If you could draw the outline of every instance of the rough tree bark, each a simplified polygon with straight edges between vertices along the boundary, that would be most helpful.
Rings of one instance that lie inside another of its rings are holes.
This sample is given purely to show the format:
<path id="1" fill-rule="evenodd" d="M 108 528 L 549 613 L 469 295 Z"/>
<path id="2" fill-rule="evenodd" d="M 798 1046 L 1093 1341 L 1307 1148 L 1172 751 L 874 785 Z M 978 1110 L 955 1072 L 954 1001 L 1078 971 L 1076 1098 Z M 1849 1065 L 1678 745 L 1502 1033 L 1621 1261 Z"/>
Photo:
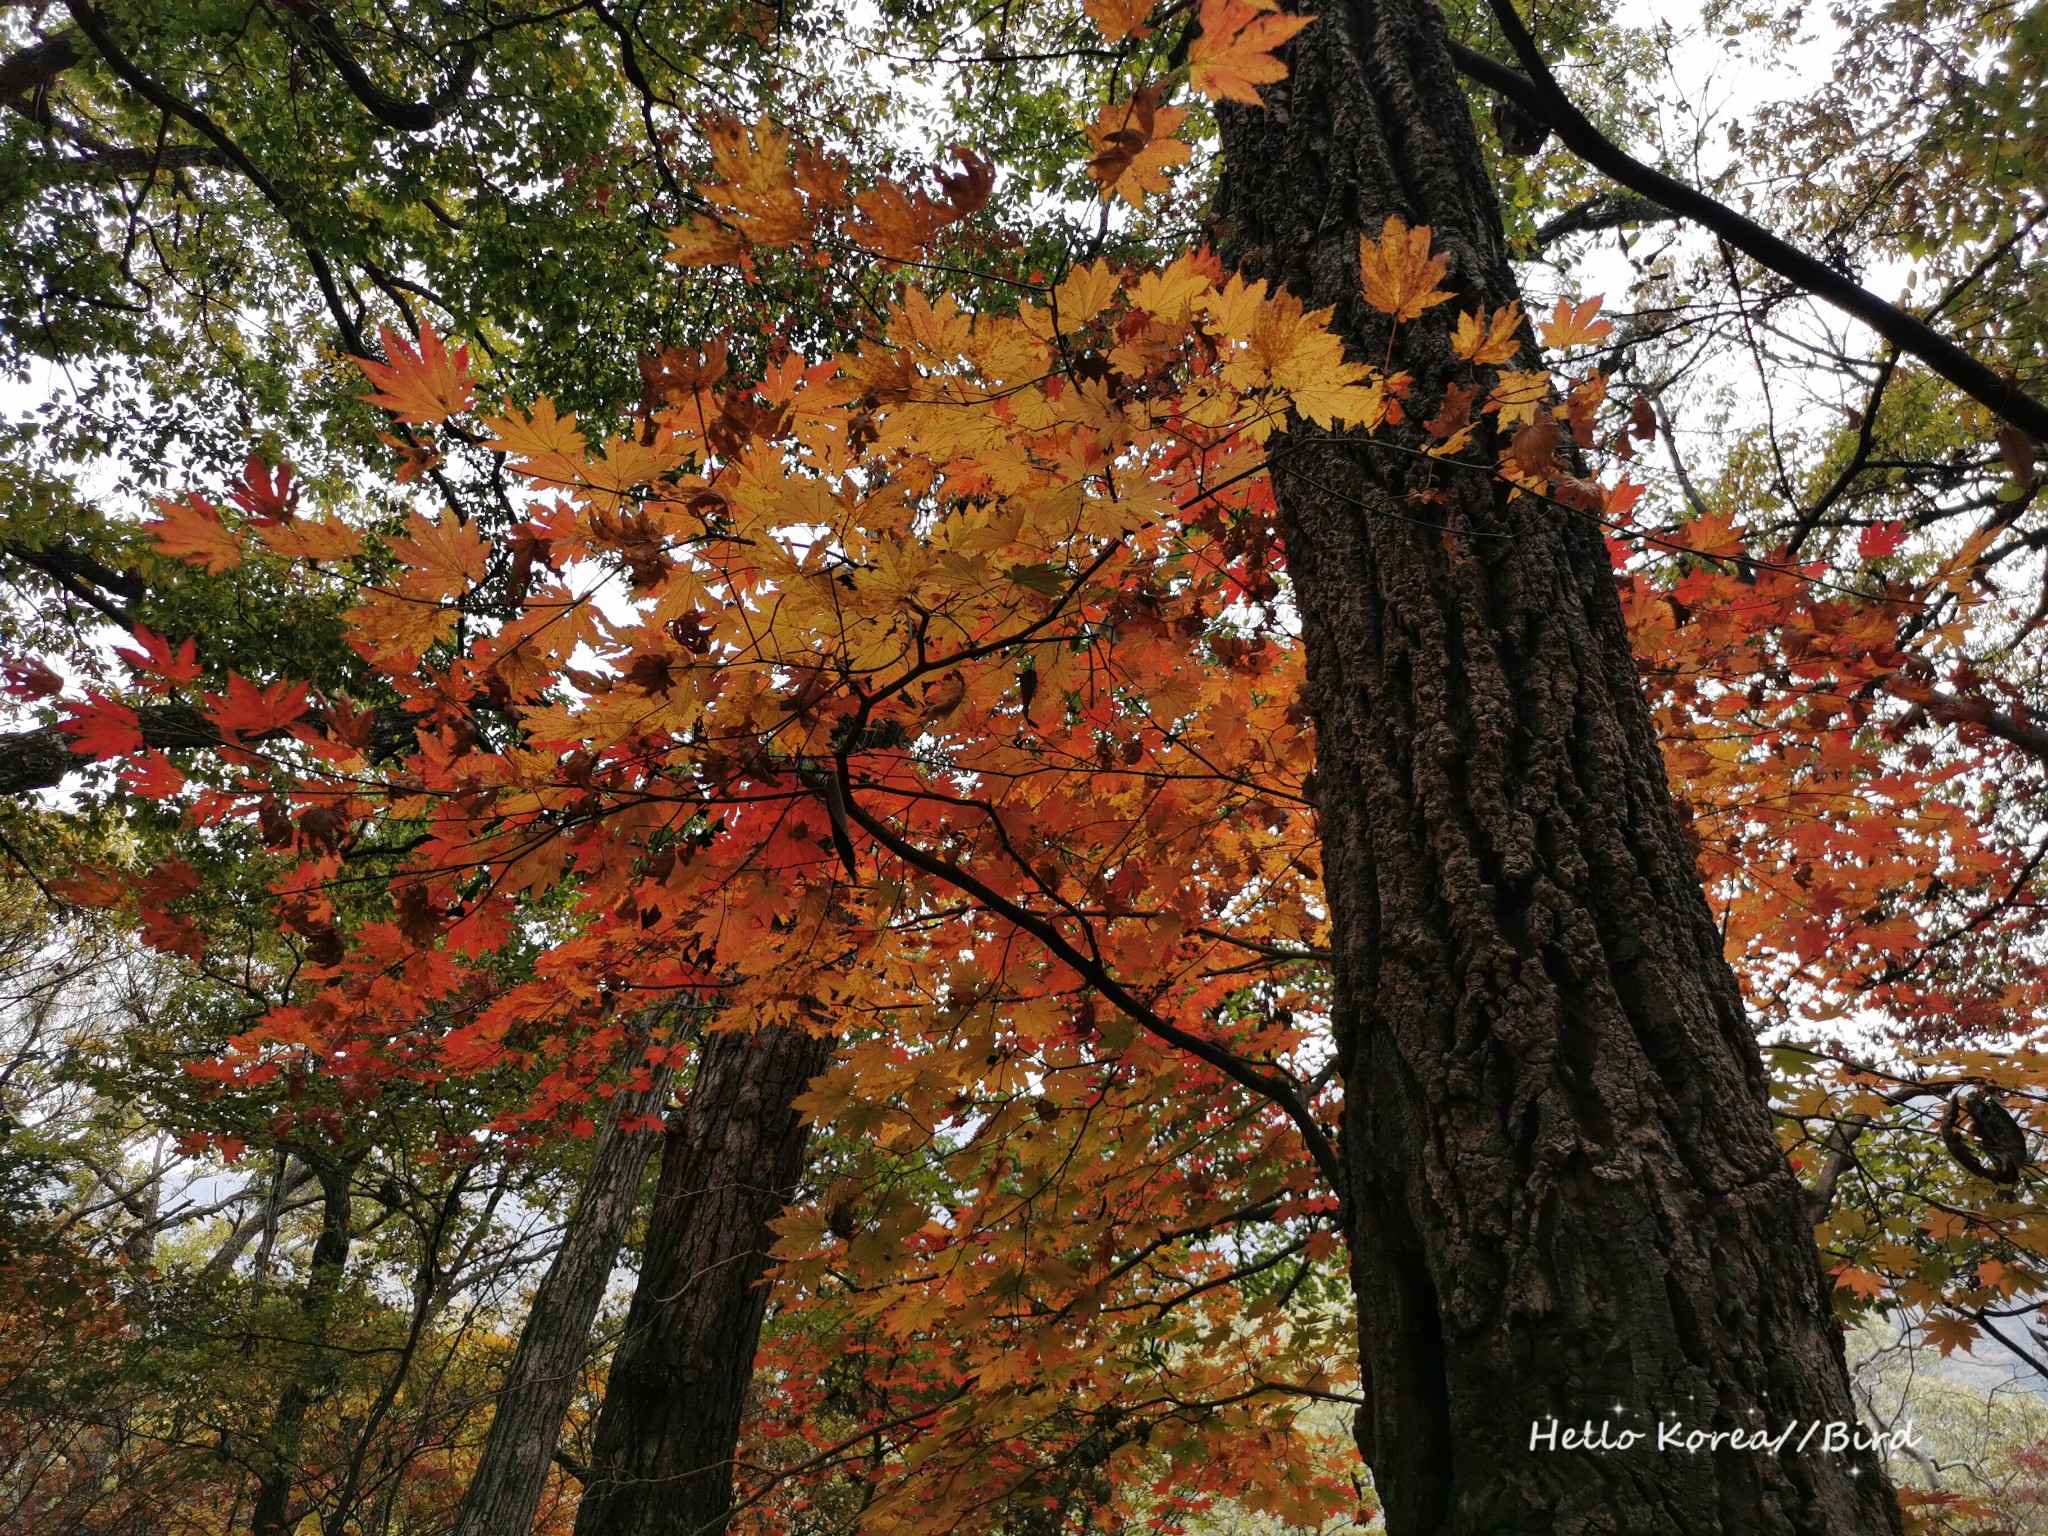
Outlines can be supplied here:
<path id="1" fill-rule="evenodd" d="M 1676 1417 L 1691 1431 L 1854 1420 L 1840 1339 L 1797 1185 L 1772 1136 L 1760 1057 L 1671 800 L 1596 520 L 1527 498 L 1511 501 L 1489 472 L 1433 464 L 1412 425 L 1367 442 L 1300 427 L 1273 443 L 1274 477 L 1305 640 L 1336 977 L 1348 1226 L 1368 1399 L 1356 1426 L 1394 1536 L 1718 1533 L 1865 1536 L 1899 1529 L 1890 1488 L 1868 1454 L 1656 1451 L 1655 1425 Z M 1415 375 L 1410 421 L 1428 418 L 1448 384 L 1468 377 L 1447 346 L 1456 312 L 1514 299 L 1495 197 L 1431 0 L 1321 0 L 1318 19 L 1288 48 L 1289 80 L 1267 89 L 1268 109 L 1223 112 L 1227 257 L 1336 315 L 1358 359 L 1385 362 L 1389 329 L 1360 296 L 1358 241 L 1392 214 L 1430 228 L 1463 298 L 1399 329 L 1392 362 Z M 1532 1448 L 1532 1428 L 1552 1419 L 1654 1431 L 1626 1453 Z M 1460 458 L 1491 465 L 1499 445 L 1482 439 Z"/>
<path id="2" fill-rule="evenodd" d="M 258 1483 L 252 1505 L 251 1524 L 252 1536 L 283 1536 L 297 1524 L 291 1497 L 297 1475 L 305 1420 L 332 1365 L 324 1365 L 289 1383 L 281 1395 L 263 1444 Z M 356 1162 L 302 1149 L 297 1154 L 313 1169 L 321 1189 L 322 1226 L 309 1255 L 306 1289 L 300 1307 L 317 1329 L 324 1331 L 327 1315 L 342 1284 L 353 1240 L 351 1183 Z"/>
<path id="3" fill-rule="evenodd" d="M 780 1215 L 800 1178 L 808 1135 L 791 1103 L 829 1062 L 832 1040 L 781 1027 L 706 1036 L 689 1099 L 667 1134 L 640 1278 L 608 1380 L 575 1536 L 721 1536 L 729 1516 L 734 1452 L 767 1299 L 762 1279 L 772 1238 L 768 1223 Z"/>
<path id="4" fill-rule="evenodd" d="M 589 1354 L 591 1331 L 635 1205 L 655 1134 L 621 1123 L 659 1112 L 668 1097 L 672 1073 L 664 1066 L 651 1071 L 648 1087 L 615 1094 L 602 1128 L 585 1183 L 566 1226 L 561 1245 L 536 1292 L 496 1402 L 491 1427 L 469 1485 L 455 1536 L 530 1536 L 582 1365 Z"/>

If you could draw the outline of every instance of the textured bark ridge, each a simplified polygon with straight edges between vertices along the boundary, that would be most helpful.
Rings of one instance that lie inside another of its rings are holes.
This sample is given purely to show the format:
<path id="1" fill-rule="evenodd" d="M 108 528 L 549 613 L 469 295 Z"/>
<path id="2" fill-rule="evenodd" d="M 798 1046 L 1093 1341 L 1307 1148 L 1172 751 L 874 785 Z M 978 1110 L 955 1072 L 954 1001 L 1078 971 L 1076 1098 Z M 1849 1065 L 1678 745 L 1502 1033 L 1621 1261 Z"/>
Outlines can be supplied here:
<path id="1" fill-rule="evenodd" d="M 1670 798 L 1597 523 L 1589 516 L 1506 495 L 1487 472 L 1432 465 L 1410 427 L 1370 444 L 1301 428 L 1274 442 L 1274 476 L 1306 642 L 1346 1097 L 1343 1154 L 1367 1396 L 1357 1427 L 1395 1536 L 1715 1533 L 1867 1536 L 1899 1529 L 1892 1493 L 1868 1454 L 1656 1450 L 1658 1421 L 1725 1431 L 1854 1419 L 1839 1337 L 1798 1188 L 1772 1136 L 1760 1059 Z M 1515 298 L 1494 200 L 1436 9 L 1425 0 L 1324 0 L 1263 111 L 1229 107 L 1223 117 L 1228 258 L 1336 314 L 1360 360 L 1385 361 L 1389 331 L 1360 295 L 1357 240 L 1393 214 L 1431 229 L 1463 297 L 1400 329 L 1393 364 L 1415 374 L 1411 417 L 1423 420 L 1463 370 L 1447 346 L 1457 312 Z M 1531 1448 L 1532 1428 L 1552 1420 L 1652 1432 L 1630 1452 Z M 1460 458 L 1491 464 L 1498 448 L 1483 439 Z"/>
<path id="2" fill-rule="evenodd" d="M 768 1296 L 762 1280 L 772 1236 L 767 1224 L 780 1215 L 800 1178 L 808 1135 L 791 1103 L 829 1062 L 832 1040 L 782 1028 L 707 1036 L 688 1103 L 667 1135 L 640 1277 L 608 1382 L 575 1536 L 721 1536 L 729 1516 L 734 1450 Z"/>
<path id="3" fill-rule="evenodd" d="M 665 1065 L 651 1070 L 646 1087 L 619 1092 L 611 1101 L 584 1186 L 567 1223 L 562 1242 L 531 1303 L 515 1355 L 499 1391 L 488 1436 L 468 1488 L 455 1536 L 530 1536 L 582 1367 L 590 1354 L 591 1332 L 630 1220 L 656 1136 L 630 1123 L 660 1111 L 668 1099 L 671 1072 Z"/>

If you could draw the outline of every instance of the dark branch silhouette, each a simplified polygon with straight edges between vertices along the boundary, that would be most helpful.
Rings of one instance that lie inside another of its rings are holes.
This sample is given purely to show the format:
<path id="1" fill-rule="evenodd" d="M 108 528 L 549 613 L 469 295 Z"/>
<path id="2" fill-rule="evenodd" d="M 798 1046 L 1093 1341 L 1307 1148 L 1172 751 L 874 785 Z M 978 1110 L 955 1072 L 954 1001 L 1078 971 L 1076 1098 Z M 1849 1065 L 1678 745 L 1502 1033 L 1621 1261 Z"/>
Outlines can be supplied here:
<path id="1" fill-rule="evenodd" d="M 1802 251 L 1717 200 L 1641 162 L 1605 136 L 1567 98 L 1508 0 L 1490 0 L 1490 6 L 1527 75 L 1453 41 L 1452 60 L 1462 74 L 1492 89 L 1551 128 L 1567 148 L 1620 185 L 1708 229 L 1767 268 L 1855 318 L 2038 442 L 2048 440 L 2048 407 L 1910 313 L 1877 297 L 1842 273 Z"/>

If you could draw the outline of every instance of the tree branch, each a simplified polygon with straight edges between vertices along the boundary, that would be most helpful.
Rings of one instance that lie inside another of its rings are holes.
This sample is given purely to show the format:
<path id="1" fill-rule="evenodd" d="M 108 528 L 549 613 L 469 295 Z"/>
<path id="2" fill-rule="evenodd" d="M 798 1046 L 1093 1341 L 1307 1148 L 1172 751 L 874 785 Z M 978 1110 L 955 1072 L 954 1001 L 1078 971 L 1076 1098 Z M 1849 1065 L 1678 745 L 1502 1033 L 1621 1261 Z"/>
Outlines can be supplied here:
<path id="1" fill-rule="evenodd" d="M 28 94 L 47 86 L 84 57 L 78 42 L 79 34 L 75 27 L 66 27 L 0 62 L 0 102 Z"/>
<path id="2" fill-rule="evenodd" d="M 1603 135 L 1569 100 L 1551 73 L 1510 0 L 1489 0 L 1490 7 L 1528 76 L 1458 43 L 1450 43 L 1453 64 L 1464 74 L 1500 93 L 1549 126 L 1570 150 L 1621 185 L 1706 228 L 1769 269 L 1858 320 L 2038 442 L 2048 442 L 2048 407 L 1924 323 L 1711 197 L 1639 161 Z"/>
<path id="3" fill-rule="evenodd" d="M 1650 198 L 1626 192 L 1607 192 L 1591 197 L 1538 226 L 1534 237 L 1541 248 L 1573 234 L 1594 232 L 1638 224 L 1663 222 L 1677 217 L 1672 211 Z"/>
<path id="4" fill-rule="evenodd" d="M 232 166 L 241 172 L 279 214 L 297 242 L 349 352 L 359 356 L 367 351 L 360 326 L 344 303 L 331 266 L 281 190 L 211 116 L 154 80 L 121 50 L 98 11 L 86 0 L 63 0 L 69 14 L 115 74 L 136 93 L 167 114 L 185 122 L 216 147 Z"/>
<path id="5" fill-rule="evenodd" d="M 18 795 L 55 787 L 69 774 L 91 767 L 92 760 L 71 751 L 72 738 L 57 726 L 0 736 L 0 795 Z M 218 729 L 197 710 L 181 705 L 145 705 L 136 709 L 144 745 L 155 750 L 197 747 L 215 749 L 223 743 Z"/>
<path id="6" fill-rule="evenodd" d="M 1342 1198 L 1344 1187 L 1342 1168 L 1334 1147 L 1292 1082 L 1257 1069 L 1224 1047 L 1173 1025 L 1129 992 L 1101 962 L 1082 952 L 1051 922 L 1002 895 L 959 866 L 922 850 L 867 811 L 853 794 L 841 760 L 840 796 L 850 818 L 897 858 L 975 897 L 988 909 L 1035 938 L 1134 1023 L 1160 1039 L 1214 1067 L 1234 1081 L 1269 1100 L 1292 1120 L 1331 1189 Z"/>
<path id="7" fill-rule="evenodd" d="M 279 0 L 285 10 L 298 20 L 306 37 L 331 61 L 347 88 L 379 123 L 399 131 L 419 134 L 437 125 L 465 96 L 478 62 L 474 43 L 464 43 L 446 82 L 431 98 L 415 102 L 396 97 L 379 87 L 352 53 L 323 7 L 311 0 Z"/>

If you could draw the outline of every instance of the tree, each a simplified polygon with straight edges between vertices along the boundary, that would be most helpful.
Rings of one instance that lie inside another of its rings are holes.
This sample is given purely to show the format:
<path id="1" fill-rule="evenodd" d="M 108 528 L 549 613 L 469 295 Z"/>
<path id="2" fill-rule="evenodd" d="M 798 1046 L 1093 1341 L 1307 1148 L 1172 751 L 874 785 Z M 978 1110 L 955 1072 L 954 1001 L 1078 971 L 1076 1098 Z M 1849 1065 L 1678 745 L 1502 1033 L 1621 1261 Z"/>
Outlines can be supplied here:
<path id="1" fill-rule="evenodd" d="M 1870 1458 L 1805 1466 L 1547 1456 L 1531 1439 L 1532 1423 L 1584 1421 L 1617 1402 L 1651 1417 L 1696 1403 L 1723 1429 L 1771 1416 L 1852 1419 L 1840 1346 L 1797 1187 L 1773 1137 L 1759 1053 L 1668 793 L 1598 526 L 1570 509 L 1536 503 L 1487 478 L 1436 471 L 1415 426 L 1384 447 L 1297 427 L 1277 450 L 1276 490 L 1307 643 L 1346 1108 L 1345 1185 L 1368 1395 L 1359 1434 L 1394 1532 L 1574 1529 L 1860 1531 L 1896 1528 L 1896 1506 Z M 1295 43 L 1271 106 L 1224 116 L 1230 251 L 1241 268 L 1336 309 L 1354 357 L 1387 357 L 1411 377 L 1420 412 L 1471 377 L 1454 363 L 1450 307 L 1409 317 L 1373 304 L 1359 277 L 1359 242 L 1391 216 L 1428 228 L 1462 299 L 1483 314 L 1516 301 L 1493 201 L 1434 7 L 1396 2 L 1327 13 Z"/>
<path id="2" fill-rule="evenodd" d="M 1865 1529 L 1895 1518 L 1873 1463 L 1611 1466 L 1534 1454 L 1530 1419 L 1693 1389 L 1727 1416 L 1847 1417 L 1840 1358 L 1799 1192 L 1769 1133 L 1762 1068 L 1664 774 L 1629 648 L 1661 601 L 1682 629 L 1704 586 L 1731 613 L 1767 567 L 1706 510 L 1677 536 L 1693 574 L 1616 599 L 1601 523 L 1625 533 L 1632 489 L 1591 480 L 1605 381 L 1586 373 L 1557 401 L 1516 306 L 1490 190 L 1434 11 L 1408 5 L 1320 20 L 1276 60 L 1298 21 L 1211 0 L 1196 32 L 1152 55 L 1227 98 L 1281 92 L 1286 117 L 1225 109 L 1227 249 L 1259 282 L 1199 254 L 1144 271 L 1093 264 L 1023 289 L 1013 314 L 910 289 L 881 309 L 864 351 L 816 366 L 772 346 L 759 378 L 730 377 L 717 349 L 659 357 L 635 429 L 599 445 L 542 402 L 479 424 L 524 473 L 536 510 L 504 552 L 462 519 L 415 516 L 384 560 L 345 525 L 252 507 L 247 538 L 202 502 L 165 511 L 156 541 L 198 561 L 266 555 L 358 583 L 357 646 L 413 722 L 402 764 L 379 763 L 364 716 L 235 677 L 202 711 L 237 772 L 194 802 L 205 821 L 261 815 L 300 862 L 278 885 L 309 945 L 302 993 L 205 1068 L 220 1081 L 258 1080 L 291 1059 L 398 1082 L 515 1061 L 547 1072 L 516 1125 L 569 1113 L 619 1046 L 618 998 L 692 996 L 778 1032 L 851 1009 L 935 1079 L 905 1092 L 915 1139 L 942 1142 L 980 1046 L 938 1072 L 967 1026 L 1009 1030 L 1047 1072 L 1071 1049 L 1109 1084 L 1136 1050 L 1100 1029 L 1102 1006 L 1258 1109 L 1241 1134 L 1292 1142 L 1344 1203 L 1369 1391 L 1363 1438 L 1396 1529 L 1546 1528 L 1616 1517 L 1650 1528 Z M 843 164 L 762 124 L 728 127 L 676 254 L 691 268 L 917 263 L 988 187 L 976 162 L 933 194 L 886 182 L 855 192 Z M 1318 959 L 1316 881 L 1328 889 L 1346 1122 L 1339 1150 L 1277 973 L 1247 989 L 1221 958 Z M 1046 1213 L 1021 1208 L 1013 1316 L 1092 1317 L 1123 1242 L 1070 1260 Z M 415 430 L 462 438 L 472 393 L 460 359 L 429 333 L 372 369 L 381 400 Z M 1150 83 L 1099 121 L 1092 172 L 1109 193 L 1171 164 L 1170 121 Z M 527 975 L 484 988 L 474 965 L 551 899 L 573 901 L 576 922 Z M 1845 618 L 1775 591 L 1765 607 L 1788 640 L 1836 628 L 1888 644 L 1889 591 Z M 334 907 L 357 831 L 389 840 L 390 916 Z M 870 1246 L 964 1251 L 968 1231 L 900 1201 Z M 74 708 L 79 747 L 112 756 L 146 740 L 140 718 L 103 698 Z M 1926 691 L 1902 645 L 1843 671 L 1864 686 Z M 1560 350 L 1600 337 L 1593 308 L 1561 305 L 1541 334 Z M 1283 539 L 1309 667 L 1273 609 Z M 834 1103 L 850 1115 L 889 1075 L 869 1053 Z M 1918 589 L 1968 588 L 1976 539 Z M 1091 1321 L 1062 1346 L 1094 1362 L 1119 1358 Z M 189 946 L 172 897 L 154 893 L 144 917 Z M 1311 797 L 1322 820 L 1323 868 L 1298 851 Z M 1111 41 L 1143 36 L 1145 17 L 1102 6 Z M 1000 1402 L 996 1367 L 980 1362 L 962 1389 Z M 1318 771 L 1302 781 L 1303 715 L 1316 716 Z M 392 1027 L 398 977 L 427 1013 Z M 1837 757 L 1859 784 L 1884 754 Z M 614 612 L 571 569 L 617 584 Z M 1988 723 L 1981 698 L 1930 702 Z M 1140 1096 L 1129 1130 L 1165 1114 Z"/>

